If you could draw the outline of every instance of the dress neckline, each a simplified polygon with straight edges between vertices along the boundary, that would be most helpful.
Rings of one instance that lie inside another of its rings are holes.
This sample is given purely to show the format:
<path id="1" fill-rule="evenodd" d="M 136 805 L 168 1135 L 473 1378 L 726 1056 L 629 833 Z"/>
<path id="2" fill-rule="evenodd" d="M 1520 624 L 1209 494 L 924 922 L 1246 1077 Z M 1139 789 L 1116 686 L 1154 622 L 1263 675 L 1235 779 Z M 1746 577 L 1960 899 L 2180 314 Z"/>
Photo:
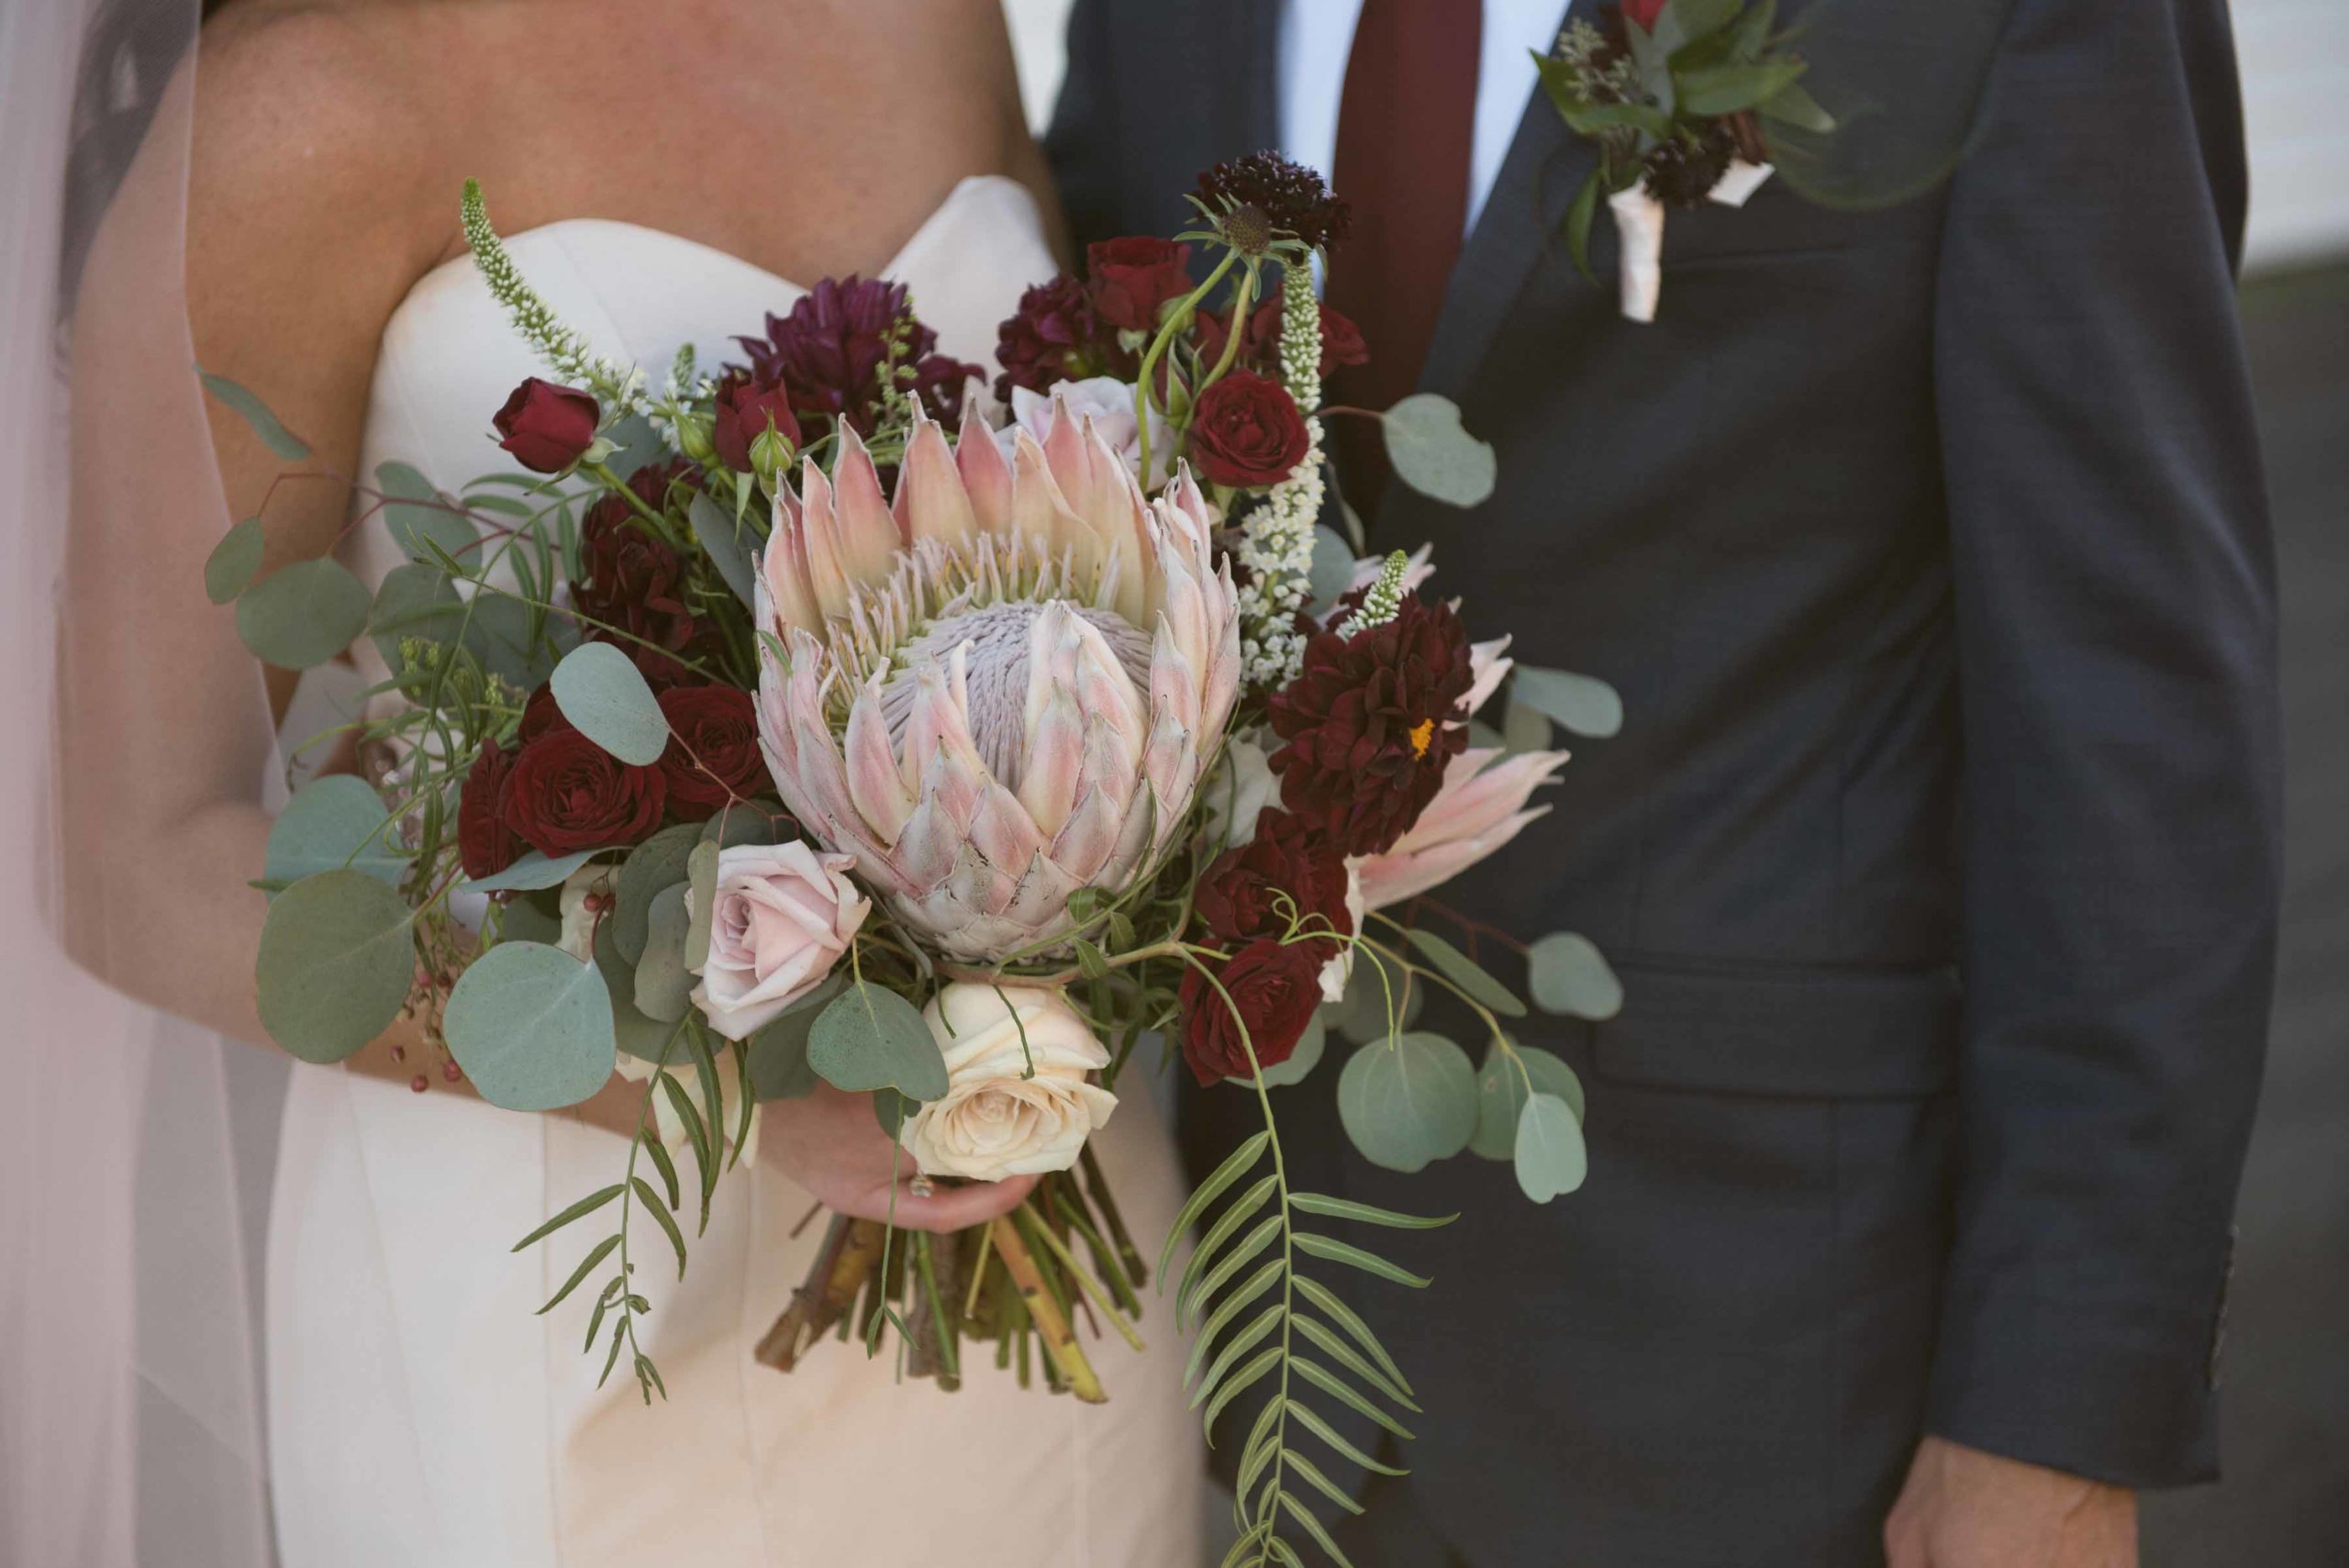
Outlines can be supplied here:
<path id="1" fill-rule="evenodd" d="M 719 247 L 668 230 L 627 220 L 581 216 L 551 220 L 501 237 L 508 247 L 562 231 L 605 229 L 650 237 L 698 253 L 748 273 L 796 295 L 808 293 L 807 286 Z M 870 275 L 892 279 L 944 228 L 948 220 L 979 190 L 999 186 L 1015 193 L 1040 219 L 1033 194 L 1020 181 L 1003 173 L 983 173 L 962 177 L 887 261 Z M 472 269 L 473 258 L 464 252 L 436 264 L 414 284 L 395 315 L 438 276 L 453 269 Z"/>

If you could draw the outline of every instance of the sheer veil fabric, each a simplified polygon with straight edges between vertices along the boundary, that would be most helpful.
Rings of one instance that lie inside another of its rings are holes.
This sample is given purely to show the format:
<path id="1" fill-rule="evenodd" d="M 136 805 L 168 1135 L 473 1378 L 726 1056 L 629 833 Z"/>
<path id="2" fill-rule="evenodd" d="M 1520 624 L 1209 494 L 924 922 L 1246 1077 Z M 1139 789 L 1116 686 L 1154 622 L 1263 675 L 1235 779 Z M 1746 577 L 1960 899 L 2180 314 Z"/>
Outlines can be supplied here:
<path id="1" fill-rule="evenodd" d="M 228 526 L 184 306 L 184 214 L 196 0 L 10 0 L 0 17 L 0 1563 L 100 1568 L 139 1562 L 245 1568 L 272 1562 L 256 1349 L 257 1272 L 284 1064 L 125 998 L 72 966 L 64 935 L 136 931 L 136 920 L 64 896 L 58 715 L 84 673 L 59 667 L 72 518 L 129 507 L 173 540 L 210 541 Z M 249 730 L 228 739 L 249 757 L 257 785 L 274 769 L 257 672 Z M 114 422 L 140 461 L 107 463 L 88 436 Z M 177 570 L 177 548 L 157 562 L 76 561 L 74 570 Z"/>

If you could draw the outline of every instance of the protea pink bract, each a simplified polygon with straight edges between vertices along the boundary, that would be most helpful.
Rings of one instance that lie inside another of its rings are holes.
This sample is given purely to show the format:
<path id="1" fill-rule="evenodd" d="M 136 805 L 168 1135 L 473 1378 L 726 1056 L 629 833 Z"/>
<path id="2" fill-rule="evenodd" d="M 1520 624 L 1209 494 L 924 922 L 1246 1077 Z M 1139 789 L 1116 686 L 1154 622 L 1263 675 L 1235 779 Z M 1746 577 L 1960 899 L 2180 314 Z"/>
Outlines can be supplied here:
<path id="1" fill-rule="evenodd" d="M 866 449 L 845 426 L 833 475 L 807 465 L 797 492 L 781 495 L 759 574 L 758 623 L 775 639 L 762 649 L 760 736 L 779 792 L 807 830 L 829 848 L 856 856 L 860 874 L 912 931 L 947 958 L 977 964 L 1044 944 L 1068 929 L 1067 900 L 1083 886 L 1122 892 L 1179 828 L 1224 734 L 1238 690 L 1237 599 L 1228 572 L 1213 564 L 1208 504 L 1186 473 L 1152 502 L 1087 419 L 1059 417 L 1043 444 L 1022 432 L 1007 455 L 974 412 L 952 448 L 939 425 L 918 415 L 890 503 Z"/>

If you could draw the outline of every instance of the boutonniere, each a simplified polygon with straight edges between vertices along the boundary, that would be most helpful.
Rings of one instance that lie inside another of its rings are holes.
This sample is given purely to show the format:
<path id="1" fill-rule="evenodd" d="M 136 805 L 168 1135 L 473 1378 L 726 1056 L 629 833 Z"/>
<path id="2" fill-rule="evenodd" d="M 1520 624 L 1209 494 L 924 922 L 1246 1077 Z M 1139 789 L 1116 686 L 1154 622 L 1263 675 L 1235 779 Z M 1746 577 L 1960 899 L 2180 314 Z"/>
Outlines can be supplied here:
<path id="1" fill-rule="evenodd" d="M 1603 12 L 1601 27 L 1576 18 L 1564 29 L 1551 55 L 1536 55 L 1543 88 L 1571 129 L 1597 143 L 1599 161 L 1569 208 L 1564 228 L 1575 264 L 1589 277 L 1588 236 L 1602 197 L 1612 214 L 1620 240 L 1620 312 L 1631 321 L 1653 321 L 1660 291 L 1662 244 L 1666 210 L 1710 202 L 1739 207 L 1774 172 L 1770 127 L 1789 127 L 1821 134 L 1834 130 L 1835 121 L 1799 83 L 1808 64 L 1785 48 L 1790 34 L 1775 29 L 1777 0 L 1627 0 Z"/>

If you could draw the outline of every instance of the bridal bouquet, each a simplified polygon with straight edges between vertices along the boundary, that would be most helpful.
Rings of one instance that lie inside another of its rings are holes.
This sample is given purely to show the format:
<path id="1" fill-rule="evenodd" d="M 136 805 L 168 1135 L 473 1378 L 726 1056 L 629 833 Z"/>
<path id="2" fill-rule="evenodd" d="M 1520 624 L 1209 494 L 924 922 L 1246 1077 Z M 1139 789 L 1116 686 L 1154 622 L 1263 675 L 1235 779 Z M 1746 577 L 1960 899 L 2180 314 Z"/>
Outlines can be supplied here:
<path id="1" fill-rule="evenodd" d="M 1543 1009 L 1601 1018 L 1620 997 L 1597 950 L 1568 932 L 1524 947 L 1425 897 L 1541 814 L 1531 796 L 1564 762 L 1550 724 L 1607 734 L 1618 712 L 1598 682 L 1510 665 L 1505 637 L 1472 641 L 1459 607 L 1426 595 L 1427 555 L 1359 560 L 1326 486 L 1324 419 L 1375 418 L 1399 480 L 1459 506 L 1490 491 L 1494 459 L 1444 399 L 1421 395 L 1381 414 L 1322 406 L 1323 373 L 1375 350 L 1315 296 L 1308 268 L 1339 250 L 1346 209 L 1309 172 L 1261 153 L 1204 174 L 1186 232 L 1094 245 L 1085 272 L 1030 288 L 1001 329 L 998 379 L 940 354 L 903 286 L 852 278 L 818 285 L 711 374 L 684 353 L 660 384 L 602 358 L 531 291 L 467 187 L 464 228 L 484 277 L 551 372 L 519 387 L 491 422 L 520 466 L 447 494 L 396 462 L 357 487 L 409 558 L 372 594 L 331 558 L 260 574 L 261 520 L 233 528 L 207 564 L 207 587 L 265 662 L 301 667 L 369 637 L 388 672 L 358 730 L 363 768 L 296 793 L 271 837 L 257 985 L 265 1027 L 297 1057 L 340 1061 L 406 1015 L 485 1100 L 528 1112 L 580 1103 L 619 1073 L 644 1085 L 613 1176 L 517 1245 L 595 1229 L 548 1310 L 578 1294 L 607 1378 L 625 1352 L 649 1399 L 661 1375 L 637 1340 L 659 1261 L 631 1254 L 630 1217 L 651 1216 L 682 1274 L 718 1181 L 759 1136 L 760 1105 L 830 1085 L 863 1094 L 928 1182 L 1042 1178 L 1017 1211 L 958 1237 L 841 1218 L 758 1355 L 786 1371 L 829 1330 L 899 1340 L 905 1371 L 953 1386 L 975 1353 L 1088 1401 L 1107 1396 L 1078 1326 L 1091 1318 L 1135 1342 L 1152 1273 L 1195 1339 L 1187 1373 L 1208 1427 L 1246 1390 L 1268 1396 L 1243 1442 L 1239 1521 L 1252 1561 L 1296 1561 L 1284 1528 L 1328 1544 L 1310 1497 L 1350 1508 L 1307 1441 L 1368 1462 L 1319 1411 L 1342 1405 L 1402 1435 L 1410 1386 L 1336 1282 L 1427 1283 L 1330 1229 L 1441 1224 L 1292 1187 L 1272 1091 L 1308 1077 L 1334 1033 L 1359 1043 L 1334 1077 L 1344 1127 L 1366 1159 L 1407 1172 L 1464 1151 L 1511 1162 L 1527 1195 L 1545 1202 L 1582 1181 L 1581 1090 L 1564 1062 L 1510 1036 L 1528 1005 L 1476 962 L 1478 939 L 1517 949 Z M 1147 1262 L 1088 1149 L 1136 1052 L 1162 1051 L 1257 1101 L 1264 1124 L 1208 1178 Z M 1430 986 L 1454 995 L 1480 1022 L 1484 1060 L 1414 1022 Z M 307 450 L 241 388 L 209 383 L 288 459 Z M 1181 1238 L 1213 1215 L 1179 1273 Z"/>

